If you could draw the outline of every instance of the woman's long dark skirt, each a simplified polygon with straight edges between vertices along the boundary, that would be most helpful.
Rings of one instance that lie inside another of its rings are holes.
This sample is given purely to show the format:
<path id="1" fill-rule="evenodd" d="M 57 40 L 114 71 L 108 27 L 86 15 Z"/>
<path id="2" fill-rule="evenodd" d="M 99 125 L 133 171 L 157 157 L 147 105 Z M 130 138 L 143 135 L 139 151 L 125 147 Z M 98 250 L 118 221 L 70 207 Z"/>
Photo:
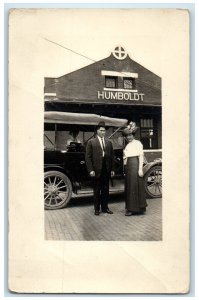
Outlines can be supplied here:
<path id="1" fill-rule="evenodd" d="M 143 178 L 138 175 L 139 164 L 139 160 L 138 156 L 134 156 L 136 157 L 128 157 L 127 162 L 126 168 L 125 185 L 125 192 L 126 208 L 128 211 L 137 212 L 142 212 L 146 210 L 147 203 L 146 202 L 144 187 L 144 183 Z"/>

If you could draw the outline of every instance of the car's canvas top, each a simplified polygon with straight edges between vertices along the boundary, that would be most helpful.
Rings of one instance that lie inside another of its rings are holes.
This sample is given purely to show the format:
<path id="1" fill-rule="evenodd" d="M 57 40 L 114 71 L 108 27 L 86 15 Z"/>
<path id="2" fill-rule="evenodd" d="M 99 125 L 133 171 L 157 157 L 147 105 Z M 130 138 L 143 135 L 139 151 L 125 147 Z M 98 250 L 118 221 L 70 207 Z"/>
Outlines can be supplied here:
<path id="1" fill-rule="evenodd" d="M 112 118 L 95 114 L 78 113 L 62 112 L 52 111 L 48 111 L 44 113 L 44 122 L 47 123 L 67 124 L 88 125 L 97 125 L 100 121 L 104 121 L 106 126 L 122 127 L 126 126 L 128 122 L 126 119 Z"/>

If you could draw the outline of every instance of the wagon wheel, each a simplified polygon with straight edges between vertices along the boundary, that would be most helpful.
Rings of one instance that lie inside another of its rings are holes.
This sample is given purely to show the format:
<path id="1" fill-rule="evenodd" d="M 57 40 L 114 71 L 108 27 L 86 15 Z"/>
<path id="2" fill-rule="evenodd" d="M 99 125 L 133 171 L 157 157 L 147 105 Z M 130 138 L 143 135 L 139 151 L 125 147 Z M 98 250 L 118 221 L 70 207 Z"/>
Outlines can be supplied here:
<path id="1" fill-rule="evenodd" d="M 72 187 L 71 182 L 67 176 L 60 172 L 56 171 L 49 171 L 44 173 L 44 205 L 45 209 L 51 209 L 49 210 L 57 209 L 65 207 L 68 202 L 70 201 L 72 194 Z"/>
<path id="2" fill-rule="evenodd" d="M 144 177 L 145 189 L 147 196 L 154 198 L 157 198 L 162 197 L 162 167 L 160 166 L 155 166 L 153 167 L 147 171 Z"/>

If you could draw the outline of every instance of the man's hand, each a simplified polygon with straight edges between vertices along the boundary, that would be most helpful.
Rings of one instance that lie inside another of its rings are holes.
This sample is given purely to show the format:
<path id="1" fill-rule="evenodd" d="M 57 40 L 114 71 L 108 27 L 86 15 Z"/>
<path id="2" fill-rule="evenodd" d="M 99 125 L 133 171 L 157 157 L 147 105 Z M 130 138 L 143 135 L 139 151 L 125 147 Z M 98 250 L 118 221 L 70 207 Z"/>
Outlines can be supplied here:
<path id="1" fill-rule="evenodd" d="M 90 174 L 91 177 L 94 177 L 95 175 L 95 171 L 91 171 Z"/>
<path id="2" fill-rule="evenodd" d="M 141 177 L 143 177 L 143 170 L 141 169 L 138 170 L 138 175 Z"/>
<path id="3" fill-rule="evenodd" d="M 115 172 L 113 171 L 111 171 L 111 177 L 114 177 L 115 176 Z"/>

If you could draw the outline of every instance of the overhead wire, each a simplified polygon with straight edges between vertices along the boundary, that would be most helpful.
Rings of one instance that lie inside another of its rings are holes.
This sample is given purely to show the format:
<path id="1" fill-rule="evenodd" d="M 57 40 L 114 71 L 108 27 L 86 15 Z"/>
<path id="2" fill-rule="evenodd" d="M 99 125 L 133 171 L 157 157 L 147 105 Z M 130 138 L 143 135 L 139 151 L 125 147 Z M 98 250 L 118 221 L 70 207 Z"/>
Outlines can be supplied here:
<path id="1" fill-rule="evenodd" d="M 89 58 L 89 57 L 78 52 L 73 50 L 58 43 L 53 41 L 46 38 L 43 39 L 45 40 L 56 45 L 69 51 L 73 53 L 83 57 L 95 63 L 97 62 L 96 60 Z M 147 85 L 152 88 L 157 90 L 161 91 L 161 89 L 150 84 L 149 83 L 138 78 L 137 77 L 137 81 L 144 83 L 146 85 Z M 128 76 L 128 74 L 124 72 L 119 71 L 119 73 L 123 74 L 124 75 Z M 52 83 L 51 86 L 55 84 L 56 83 Z"/>

